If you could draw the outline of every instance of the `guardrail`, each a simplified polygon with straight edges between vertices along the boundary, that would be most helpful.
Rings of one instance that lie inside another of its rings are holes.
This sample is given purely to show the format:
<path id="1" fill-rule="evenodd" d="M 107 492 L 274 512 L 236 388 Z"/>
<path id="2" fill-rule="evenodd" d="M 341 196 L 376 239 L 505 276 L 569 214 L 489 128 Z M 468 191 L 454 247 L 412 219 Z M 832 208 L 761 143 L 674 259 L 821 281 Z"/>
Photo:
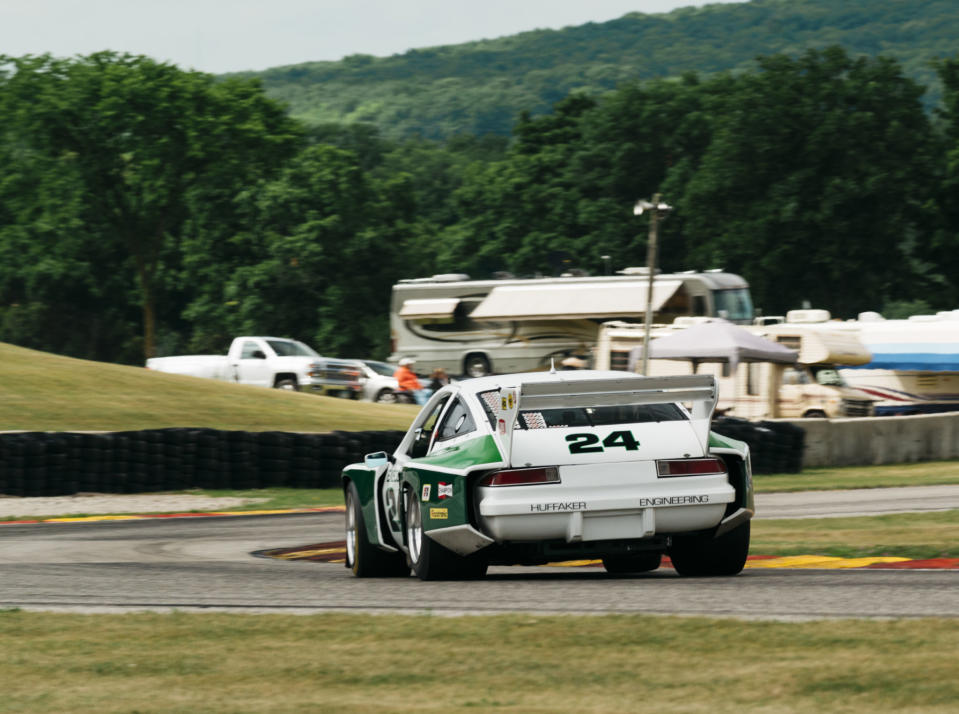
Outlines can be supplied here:
<path id="1" fill-rule="evenodd" d="M 833 419 L 803 419 L 783 421 L 806 430 L 806 438 L 802 464 L 807 467 L 821 467 L 882 464 L 959 459 L 959 411 L 941 414 Z"/>

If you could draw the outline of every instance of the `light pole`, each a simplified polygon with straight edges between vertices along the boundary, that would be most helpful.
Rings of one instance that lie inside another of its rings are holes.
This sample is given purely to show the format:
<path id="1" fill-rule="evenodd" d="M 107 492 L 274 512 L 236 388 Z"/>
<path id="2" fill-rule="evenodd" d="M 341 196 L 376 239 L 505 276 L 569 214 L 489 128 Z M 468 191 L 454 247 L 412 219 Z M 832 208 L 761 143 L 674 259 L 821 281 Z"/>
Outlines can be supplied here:
<path id="1" fill-rule="evenodd" d="M 648 280 L 646 305 L 644 315 L 644 332 L 642 374 L 648 375 L 648 357 L 653 309 L 653 294 L 654 278 L 656 270 L 658 234 L 658 223 L 667 217 L 672 207 L 661 201 L 661 195 L 657 193 L 653 197 L 651 202 L 641 199 L 634 205 L 634 215 L 638 216 L 648 211 L 650 215 L 649 226 L 649 235 L 647 249 L 647 264 Z"/>

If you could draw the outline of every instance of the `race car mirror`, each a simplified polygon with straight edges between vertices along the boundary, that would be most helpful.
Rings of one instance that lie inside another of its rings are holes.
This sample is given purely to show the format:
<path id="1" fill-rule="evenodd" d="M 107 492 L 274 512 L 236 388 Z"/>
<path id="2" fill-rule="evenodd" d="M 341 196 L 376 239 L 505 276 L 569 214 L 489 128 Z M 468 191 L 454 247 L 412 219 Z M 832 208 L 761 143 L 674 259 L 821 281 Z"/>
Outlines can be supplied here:
<path id="1" fill-rule="evenodd" d="M 385 451 L 380 451 L 371 453 L 365 455 L 364 460 L 364 464 L 369 467 L 374 468 L 389 463 L 389 457 Z"/>

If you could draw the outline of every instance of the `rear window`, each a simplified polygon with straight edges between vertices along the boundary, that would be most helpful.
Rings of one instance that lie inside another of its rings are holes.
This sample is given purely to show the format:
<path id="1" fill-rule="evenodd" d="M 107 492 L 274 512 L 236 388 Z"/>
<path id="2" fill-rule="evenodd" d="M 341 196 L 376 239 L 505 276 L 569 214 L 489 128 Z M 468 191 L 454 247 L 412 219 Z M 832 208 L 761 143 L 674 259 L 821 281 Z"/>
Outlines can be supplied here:
<path id="1" fill-rule="evenodd" d="M 518 429 L 534 429 L 601 426 L 607 425 L 672 421 L 682 421 L 688 418 L 680 407 L 673 403 L 652 404 L 562 408 L 542 410 L 521 410 L 515 426 Z M 491 424 L 495 428 L 495 415 L 494 408 L 499 398 L 498 389 L 477 394 Z"/>
<path id="2" fill-rule="evenodd" d="M 621 424 L 673 421 L 681 421 L 687 418 L 681 409 L 674 403 L 625 405 L 595 407 L 554 409 L 533 411 L 521 411 L 517 423 L 521 428 L 530 429 L 580 427 L 590 427 Z"/>

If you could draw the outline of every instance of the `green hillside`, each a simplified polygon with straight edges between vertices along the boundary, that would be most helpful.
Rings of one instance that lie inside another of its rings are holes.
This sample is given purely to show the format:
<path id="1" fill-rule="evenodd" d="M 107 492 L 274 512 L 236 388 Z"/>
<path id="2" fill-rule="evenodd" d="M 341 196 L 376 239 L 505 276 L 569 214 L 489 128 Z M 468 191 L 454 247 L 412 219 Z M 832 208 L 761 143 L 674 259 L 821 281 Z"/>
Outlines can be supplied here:
<path id="1" fill-rule="evenodd" d="M 276 68 L 246 76 L 260 76 L 269 95 L 289 103 L 292 115 L 314 125 L 329 122 L 368 122 L 378 125 L 387 137 L 419 135 L 436 138 L 462 133 L 508 134 L 520 112 L 542 113 L 573 90 L 600 93 L 628 81 L 677 76 L 685 72 L 709 73 L 752 69 L 755 56 L 779 53 L 797 55 L 806 49 L 839 44 L 852 54 L 893 56 L 901 62 L 907 75 L 932 88 L 926 102 L 934 103 L 940 94 L 930 60 L 955 54 L 959 35 L 959 3 L 949 0 L 754 0 L 750 2 L 679 9 L 667 14 L 630 13 L 619 19 L 557 30 L 540 30 L 492 40 L 414 50 L 384 58 L 356 54 L 338 62 L 316 62 Z"/>
<path id="2" fill-rule="evenodd" d="M 270 430 L 316 432 L 339 430 L 377 430 L 406 429 L 416 414 L 416 407 L 405 405 L 382 405 L 159 373 L 140 368 L 74 359 L 0 343 L 0 431 L 96 431 L 135 430 L 183 426 L 255 431 Z"/>

